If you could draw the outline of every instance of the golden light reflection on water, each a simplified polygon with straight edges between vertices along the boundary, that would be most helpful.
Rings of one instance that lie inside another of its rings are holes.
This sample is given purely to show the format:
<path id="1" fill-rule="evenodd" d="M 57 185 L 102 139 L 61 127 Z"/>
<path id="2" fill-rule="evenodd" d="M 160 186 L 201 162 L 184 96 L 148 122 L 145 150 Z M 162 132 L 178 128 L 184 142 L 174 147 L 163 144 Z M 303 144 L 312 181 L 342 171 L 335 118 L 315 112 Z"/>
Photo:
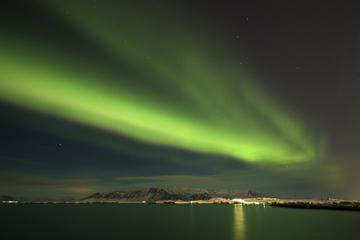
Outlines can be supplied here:
<path id="1" fill-rule="evenodd" d="M 242 205 L 234 204 L 234 235 L 233 233 L 234 238 L 232 239 L 240 240 L 244 240 L 245 238 L 245 219 L 244 210 Z"/>

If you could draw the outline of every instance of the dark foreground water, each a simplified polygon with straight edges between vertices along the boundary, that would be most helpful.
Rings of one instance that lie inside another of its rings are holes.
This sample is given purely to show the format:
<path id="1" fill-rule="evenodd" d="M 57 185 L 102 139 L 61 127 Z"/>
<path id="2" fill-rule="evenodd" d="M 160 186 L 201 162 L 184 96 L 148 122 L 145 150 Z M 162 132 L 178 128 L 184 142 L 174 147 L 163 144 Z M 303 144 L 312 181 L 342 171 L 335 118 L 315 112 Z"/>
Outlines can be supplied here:
<path id="1" fill-rule="evenodd" d="M 294 209 L 254 206 L 226 205 L 158 205 L 130 204 L 88 204 L 74 205 L 70 204 L 62 205 L 8 205 L 0 204 L 0 229 L 1 239 L 105 239 L 144 239 L 148 240 L 175 239 L 204 239 L 208 240 L 215 239 L 219 240 L 228 239 L 274 239 L 278 240 L 301 239 L 360 239 L 360 212 L 320 210 Z"/>

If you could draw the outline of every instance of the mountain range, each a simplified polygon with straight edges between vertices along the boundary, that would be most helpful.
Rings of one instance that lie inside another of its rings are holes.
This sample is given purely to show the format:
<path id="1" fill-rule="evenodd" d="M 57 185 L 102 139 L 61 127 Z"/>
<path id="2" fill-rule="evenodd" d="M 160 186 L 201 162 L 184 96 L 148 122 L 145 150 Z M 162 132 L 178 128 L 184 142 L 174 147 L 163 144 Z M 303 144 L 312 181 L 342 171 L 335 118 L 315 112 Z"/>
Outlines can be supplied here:
<path id="1" fill-rule="evenodd" d="M 192 188 L 176 187 L 170 187 L 162 188 L 153 187 L 146 189 L 142 190 L 130 191 L 117 191 L 106 193 L 100 193 L 98 192 L 91 195 L 80 200 L 87 201 L 150 201 L 173 200 L 181 200 L 185 201 L 198 200 L 208 200 L 212 198 L 223 198 L 227 199 L 240 198 L 248 198 L 265 197 L 265 195 L 255 191 L 251 190 L 244 191 L 224 190 L 213 190 Z"/>

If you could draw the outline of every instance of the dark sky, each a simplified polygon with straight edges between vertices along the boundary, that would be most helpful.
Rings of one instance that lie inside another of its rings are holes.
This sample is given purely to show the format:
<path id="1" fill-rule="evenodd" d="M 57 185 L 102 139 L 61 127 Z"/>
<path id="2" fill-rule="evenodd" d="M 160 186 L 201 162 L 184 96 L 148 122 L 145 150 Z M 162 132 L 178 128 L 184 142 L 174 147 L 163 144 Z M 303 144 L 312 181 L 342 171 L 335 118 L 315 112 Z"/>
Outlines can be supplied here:
<path id="1" fill-rule="evenodd" d="M 136 189 L 151 186 L 173 185 L 243 190 L 250 189 L 285 197 L 331 197 L 360 198 L 358 187 L 360 116 L 360 48 L 360 4 L 355 1 L 209 1 L 98 1 L 94 0 L 68 1 L 38 1 L 4 1 L 0 11 L 0 106 L 1 112 L 0 133 L 0 195 L 22 196 L 31 199 L 82 197 L 97 191 L 103 192 L 122 189 Z"/>

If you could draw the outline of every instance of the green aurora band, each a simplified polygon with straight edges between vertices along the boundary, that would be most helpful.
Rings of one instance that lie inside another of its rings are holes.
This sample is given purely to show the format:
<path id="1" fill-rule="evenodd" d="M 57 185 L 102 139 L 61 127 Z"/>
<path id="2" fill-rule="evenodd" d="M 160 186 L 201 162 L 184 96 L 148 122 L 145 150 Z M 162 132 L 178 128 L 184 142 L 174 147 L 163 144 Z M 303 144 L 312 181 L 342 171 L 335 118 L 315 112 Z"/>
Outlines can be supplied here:
<path id="1" fill-rule="evenodd" d="M 62 51 L 53 43 L 32 35 L 20 36 L 14 31 L 8 30 L 8 34 L 0 40 L 0 100 L 27 108 L 130 137 L 142 141 L 154 144 L 176 147 L 193 151 L 231 156 L 242 161 L 258 163 L 274 162 L 286 164 L 320 159 L 324 156 L 315 146 L 303 123 L 268 94 L 266 90 L 249 74 L 234 64 L 235 61 L 219 53 L 221 49 L 202 43 L 200 35 L 204 38 L 206 34 L 197 33 L 196 37 L 186 35 L 186 26 L 173 25 L 158 14 L 151 12 L 158 19 L 148 19 L 146 12 L 141 12 L 128 6 L 115 14 L 112 5 L 105 5 L 94 10 L 91 6 L 84 7 L 79 0 L 67 5 L 65 1 L 52 1 L 44 5 L 103 49 L 104 53 L 110 53 L 119 69 L 115 70 L 100 65 L 94 68 L 88 60 L 75 52 Z M 120 18 L 117 25 L 112 24 L 115 17 Z"/>

